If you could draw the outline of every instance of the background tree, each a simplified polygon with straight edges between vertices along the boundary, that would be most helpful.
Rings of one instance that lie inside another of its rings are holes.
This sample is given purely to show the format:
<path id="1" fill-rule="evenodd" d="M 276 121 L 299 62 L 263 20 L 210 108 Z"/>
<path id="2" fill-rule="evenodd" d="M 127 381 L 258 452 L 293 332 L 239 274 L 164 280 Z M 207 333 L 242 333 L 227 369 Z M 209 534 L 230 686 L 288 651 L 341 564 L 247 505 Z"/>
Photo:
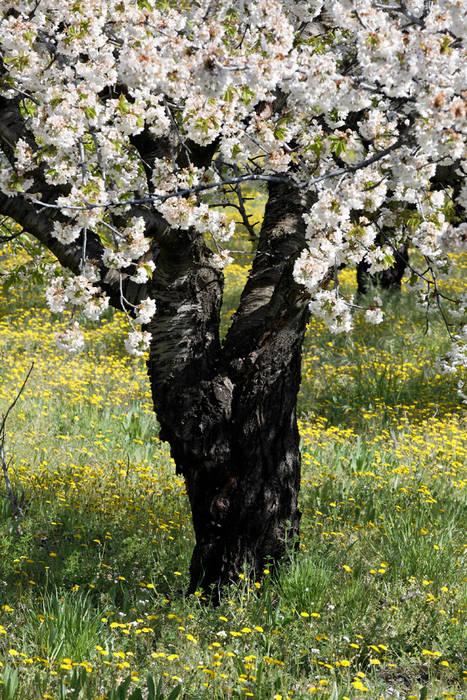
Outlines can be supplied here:
<path id="1" fill-rule="evenodd" d="M 387 268 L 374 274 L 370 273 L 370 265 L 364 257 L 357 265 L 357 285 L 359 294 L 366 294 L 373 286 L 392 292 L 401 290 L 401 283 L 409 262 L 409 250 L 410 230 L 407 230 L 405 239 L 399 247 L 393 247 L 394 263 Z M 462 174 L 461 163 L 455 162 L 449 165 L 438 164 L 430 183 L 430 189 L 440 192 L 449 192 L 449 199 L 446 203 L 446 207 L 450 220 L 459 224 L 465 221 L 465 209 L 459 205 L 458 197 L 462 189 Z M 381 246 L 392 240 L 392 229 L 379 231 L 376 239 Z M 416 207 L 412 206 L 413 212 L 417 211 Z"/>
<path id="2" fill-rule="evenodd" d="M 367 294 L 372 288 L 376 287 L 393 292 L 400 292 L 403 277 L 407 267 L 409 254 L 409 244 L 407 242 L 393 250 L 394 263 L 386 269 L 372 275 L 369 272 L 369 265 L 363 258 L 357 265 L 356 273 L 358 292 L 361 295 Z M 384 239 L 381 234 L 380 243 L 384 245 Z"/>
<path id="3" fill-rule="evenodd" d="M 51 269 L 46 299 L 55 313 L 70 306 L 96 321 L 109 304 L 126 312 L 132 328 L 125 344 L 130 352 L 142 354 L 149 348 L 148 372 L 162 437 L 170 443 L 178 472 L 185 477 L 196 539 L 191 568 L 191 586 L 218 587 L 234 578 L 245 562 L 257 573 L 267 560 L 277 560 L 298 534 L 300 458 L 295 410 L 300 378 L 301 344 L 310 312 L 322 317 L 334 332 L 349 330 L 353 303 L 339 292 L 338 267 L 363 261 L 373 275 L 394 264 L 394 252 L 410 239 L 422 265 L 411 270 L 425 310 L 436 303 L 455 342 L 448 360 L 451 368 L 463 363 L 462 332 L 455 331 L 467 300 L 444 300 L 438 281 L 456 261 L 447 254 L 465 241 L 465 225 L 452 217 L 451 197 L 461 213 L 467 204 L 464 160 L 467 129 L 465 83 L 467 17 L 461 1 L 394 3 L 257 0 L 251 3 L 165 2 L 143 0 L 1 1 L 0 211 L 48 248 L 67 272 Z M 267 182 L 268 198 L 251 270 L 226 338 L 221 342 L 219 332 L 224 266 L 232 259 L 226 246 L 234 227 L 218 209 L 212 193 L 233 189 L 238 197 L 237 209 L 248 226 L 240 187 L 251 180 Z M 83 346 L 78 320 L 56 339 L 60 347 L 76 352 Z M 455 169 L 457 187 L 432 188 L 432 179 L 439 163 Z M 368 321 L 379 322 L 383 315 L 377 301 L 364 312 Z"/>

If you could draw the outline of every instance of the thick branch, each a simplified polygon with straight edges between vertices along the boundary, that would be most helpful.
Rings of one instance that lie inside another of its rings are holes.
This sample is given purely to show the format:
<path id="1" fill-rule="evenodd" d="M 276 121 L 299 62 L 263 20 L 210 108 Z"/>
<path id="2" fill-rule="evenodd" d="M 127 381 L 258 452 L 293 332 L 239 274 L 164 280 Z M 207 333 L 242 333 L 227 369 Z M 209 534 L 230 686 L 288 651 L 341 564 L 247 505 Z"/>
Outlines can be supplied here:
<path id="1" fill-rule="evenodd" d="M 155 406 L 161 425 L 163 438 L 177 446 L 174 456 L 178 469 L 185 473 L 193 469 L 212 444 L 214 427 L 224 420 L 230 399 L 228 389 L 224 392 L 221 377 L 218 384 L 214 378 L 219 370 L 219 319 L 224 275 L 211 264 L 212 253 L 205 245 L 202 236 L 191 230 L 169 230 L 160 237 L 156 273 L 152 281 L 150 292 L 157 305 L 156 314 L 148 326 L 151 336 L 150 356 L 148 366 Z M 204 417 L 200 422 L 198 406 L 202 400 L 205 406 Z M 178 419 L 180 415 L 184 416 L 183 422 Z"/>
<path id="2" fill-rule="evenodd" d="M 156 159 L 161 158 L 172 157 L 179 167 L 186 167 L 192 164 L 199 168 L 209 166 L 211 162 L 218 145 L 218 139 L 205 147 L 188 140 L 180 141 L 180 136 L 178 132 L 174 135 L 174 138 L 166 137 L 155 138 L 146 126 L 142 132 L 136 135 L 132 136 L 130 140 L 138 152 L 144 166 L 148 185 L 148 191 L 153 192 L 151 178 Z M 174 128 L 177 128 L 176 122 L 173 120 Z"/>
<path id="3" fill-rule="evenodd" d="M 80 274 L 83 251 L 81 238 L 72 243 L 63 244 L 51 234 L 53 219 L 44 213 L 37 210 L 24 196 L 8 197 L 0 191 L 0 213 L 9 217 L 21 225 L 23 229 L 39 241 L 55 256 L 62 266 L 68 269 L 76 275 Z M 87 256 L 100 270 L 102 279 L 101 288 L 109 295 L 110 301 L 113 307 L 121 310 L 120 278 L 117 271 L 109 269 L 102 264 L 101 259 L 103 248 L 99 238 L 91 232 L 88 232 L 86 246 Z M 136 284 L 130 280 L 128 275 L 123 275 L 123 291 L 126 300 L 133 304 L 137 304 L 140 300 L 148 296 L 147 285 Z"/>
<path id="4" fill-rule="evenodd" d="M 24 121 L 19 108 L 19 99 L 9 100 L 0 96 L 0 145 L 8 160 L 13 164 L 14 156 L 14 151 L 18 138 L 28 136 L 24 125 Z"/>
<path id="5" fill-rule="evenodd" d="M 55 204 L 56 198 L 64 192 L 63 188 L 54 187 L 46 182 L 42 168 L 38 167 L 31 174 L 34 178 L 34 192 L 42 197 L 36 200 L 29 195 L 18 195 L 11 198 L 0 192 L 0 212 L 21 224 L 24 230 L 33 236 L 54 254 L 60 263 L 75 274 L 80 274 L 83 258 L 83 241 L 81 237 L 73 243 L 63 244 L 51 234 L 54 219 L 67 220 L 60 207 Z M 106 267 L 102 262 L 103 247 L 98 236 L 89 231 L 86 235 L 86 255 L 99 269 L 102 281 L 101 287 L 109 296 L 111 305 L 122 310 L 121 291 L 127 301 L 134 305 L 148 296 L 147 286 L 134 283 L 129 279 L 130 275 L 122 272 L 122 286 L 119 273 Z M 10 100 L 0 97 L 0 146 L 10 161 L 14 162 L 14 148 L 19 137 L 27 138 L 33 148 L 35 144 L 25 125 L 18 99 Z M 136 206 L 124 215 L 128 218 L 141 215 L 146 221 L 146 234 L 154 239 L 166 225 L 161 216 L 147 208 Z M 160 149 L 166 147 L 162 142 Z"/>
<path id="6" fill-rule="evenodd" d="M 276 323 L 285 321 L 281 316 L 282 311 L 275 307 L 277 300 L 271 305 L 272 300 L 280 284 L 295 298 L 286 300 L 292 304 L 287 312 L 284 305 L 284 312 L 293 313 L 298 306 L 302 310 L 308 302 L 303 290 L 293 281 L 292 273 L 295 260 L 306 245 L 305 236 L 305 226 L 302 215 L 304 204 L 302 197 L 297 188 L 278 183 L 269 183 L 269 197 L 265 211 L 258 248 L 249 277 L 224 345 L 225 355 L 228 361 L 237 361 L 258 349 L 258 344 L 264 336 L 266 328 L 273 328 Z"/>

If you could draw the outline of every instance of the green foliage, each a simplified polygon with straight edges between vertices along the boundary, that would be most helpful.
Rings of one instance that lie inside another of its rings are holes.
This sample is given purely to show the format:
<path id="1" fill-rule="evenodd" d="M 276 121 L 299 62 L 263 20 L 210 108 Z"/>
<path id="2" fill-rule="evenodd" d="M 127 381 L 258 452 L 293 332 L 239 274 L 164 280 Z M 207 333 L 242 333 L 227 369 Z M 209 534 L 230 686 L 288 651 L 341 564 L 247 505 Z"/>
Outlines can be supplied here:
<path id="1" fill-rule="evenodd" d="M 17 694 L 19 681 L 18 673 L 17 669 L 13 668 L 9 666 L 6 666 L 3 671 L 1 679 L 0 692 L 1 700 L 13 700 L 19 696 Z"/>
<path id="2" fill-rule="evenodd" d="M 52 590 L 43 595 L 37 605 L 28 609 L 25 613 L 23 636 L 25 646 L 29 649 L 36 646 L 41 649 L 48 659 L 55 661 L 66 658 L 81 659 L 88 658 L 99 640 L 102 625 L 101 620 L 102 613 L 91 599 L 89 593 L 72 592 Z"/>

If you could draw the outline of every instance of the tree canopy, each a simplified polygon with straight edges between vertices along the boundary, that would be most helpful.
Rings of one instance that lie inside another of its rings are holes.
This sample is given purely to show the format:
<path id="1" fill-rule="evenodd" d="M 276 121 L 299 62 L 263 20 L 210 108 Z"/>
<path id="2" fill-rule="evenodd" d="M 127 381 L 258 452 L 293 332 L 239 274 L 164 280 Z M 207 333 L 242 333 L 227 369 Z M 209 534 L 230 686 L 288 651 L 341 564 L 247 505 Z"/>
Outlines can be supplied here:
<path id="1" fill-rule="evenodd" d="M 282 493 L 291 493 L 296 508 L 298 451 L 294 407 L 299 378 L 301 340 L 310 311 L 336 332 L 350 330 L 355 303 L 339 291 L 337 269 L 363 261 L 371 275 L 392 265 L 399 249 L 409 243 L 414 252 L 410 281 L 428 318 L 432 306 L 440 311 L 454 343 L 442 366 L 454 372 L 465 360 L 467 295 L 448 299 L 440 284 L 456 264 L 455 254 L 466 245 L 467 13 L 463 0 L 410 1 L 330 0 L 178 1 L 138 0 L 0 0 L 0 211 L 48 248 L 67 272 L 51 266 L 46 301 L 57 314 L 71 306 L 96 321 L 110 304 L 125 311 L 132 326 L 126 342 L 128 351 L 143 355 L 150 345 L 149 367 L 156 409 L 180 470 L 187 477 L 192 508 L 213 513 L 214 526 L 228 530 L 237 503 L 229 494 L 240 483 L 232 475 L 232 461 L 252 460 L 237 445 L 265 438 L 279 440 L 283 471 Z M 244 183 L 267 183 L 268 201 L 248 281 L 223 346 L 218 335 L 223 269 L 232 260 L 229 247 L 235 225 L 220 209 L 222 191 L 237 196 L 236 209 L 252 235 L 243 200 Z M 205 504 L 194 465 L 202 462 L 208 471 L 215 463 L 222 477 Z M 78 320 L 57 338 L 60 346 L 75 352 L 83 346 Z M 362 308 L 369 323 L 379 323 L 383 316 L 377 296 Z M 279 431 L 273 439 L 266 425 L 276 422 L 291 429 L 288 439 Z M 299 524 L 289 505 L 282 512 L 283 523 Z M 267 505 L 263 488 L 263 508 L 280 512 L 277 493 Z M 264 482 L 252 467 L 249 488 Z M 272 403 L 274 392 L 282 404 L 279 418 Z M 262 556 L 275 556 L 278 538 Z M 198 540 L 211 539 L 198 525 Z M 261 465 L 267 450 L 253 457 Z"/>
<path id="2" fill-rule="evenodd" d="M 87 318 L 98 319 L 113 294 L 97 281 L 108 276 L 125 281 L 125 287 L 145 284 L 155 267 L 148 253 L 155 230 L 163 226 L 197 230 L 212 238 L 217 249 L 210 262 L 219 269 L 229 262 L 228 245 L 234 226 L 204 196 L 224 183 L 235 185 L 255 179 L 293 183 L 303 200 L 306 244 L 295 262 L 294 276 L 310 293 L 312 309 L 337 330 L 350 328 L 350 305 L 335 289 L 321 288 L 332 266 L 358 263 L 364 256 L 373 273 L 391 264 L 397 244 L 410 233 L 411 244 L 425 259 L 413 281 L 426 305 L 440 302 L 438 278 L 447 272 L 447 254 L 465 241 L 467 196 L 465 159 L 467 65 L 464 42 L 467 29 L 466 9 L 462 0 L 394 2 L 341 1 L 167 2 L 144 0 L 65 1 L 29 0 L 19 3 L 1 0 L 1 208 L 49 246 L 77 276 L 66 284 L 60 276 L 51 281 L 48 293 L 49 306 L 58 313 L 68 304 L 81 306 Z M 154 302 L 142 293 L 135 312 L 132 297 L 114 290 L 119 304 L 133 314 L 135 323 L 146 323 L 155 311 Z M 150 339 L 144 332 L 134 331 L 126 341 L 130 352 L 143 352 Z M 74 350 L 81 346 L 79 329 L 74 327 L 60 342 Z M 367 310 L 368 321 L 377 322 L 382 317 L 377 307 Z"/>

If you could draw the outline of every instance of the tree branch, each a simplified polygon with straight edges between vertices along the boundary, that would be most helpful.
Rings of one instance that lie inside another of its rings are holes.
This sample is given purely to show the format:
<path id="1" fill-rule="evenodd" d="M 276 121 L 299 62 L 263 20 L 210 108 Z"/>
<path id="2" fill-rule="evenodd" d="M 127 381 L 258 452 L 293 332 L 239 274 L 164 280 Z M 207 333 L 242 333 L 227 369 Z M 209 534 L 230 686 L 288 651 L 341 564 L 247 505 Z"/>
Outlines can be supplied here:
<path id="1" fill-rule="evenodd" d="M 24 491 L 19 498 L 11 484 L 8 471 L 9 467 L 6 461 L 5 454 L 6 420 L 18 401 L 26 385 L 34 366 L 33 362 L 25 378 L 21 387 L 7 409 L 0 424 L 0 463 L 2 468 L 6 491 L 6 495 L 11 505 L 13 518 L 17 520 L 24 515 L 25 500 Z M 19 525 L 17 533 L 22 534 Z"/>
<path id="2" fill-rule="evenodd" d="M 83 206 L 62 206 L 40 201 L 31 196 L 29 200 L 40 207 L 47 208 L 74 211 L 82 211 L 100 208 L 114 208 L 131 205 L 152 203 L 156 201 L 162 202 L 175 197 L 188 197 L 194 194 L 229 185 L 234 185 L 251 181 L 259 181 L 271 183 L 281 183 L 289 186 L 295 184 L 290 177 L 275 175 L 265 175 L 252 173 L 200 185 L 159 195 L 155 194 L 145 197 L 122 201 L 112 201 L 96 204 L 90 203 Z M 355 164 L 333 170 L 315 178 L 311 178 L 307 183 L 307 188 L 310 188 L 322 181 L 331 178 L 352 173 L 377 162 L 404 143 L 405 139 L 401 137 L 390 146 L 377 152 L 370 157 Z"/>
<path id="3" fill-rule="evenodd" d="M 57 259 L 61 265 L 77 275 L 81 274 L 83 246 L 81 242 L 81 237 L 76 241 L 65 245 L 52 235 L 53 218 L 38 210 L 22 194 L 15 197 L 8 197 L 0 191 L 0 213 L 12 219 L 21 225 L 25 231 L 42 243 Z M 103 247 L 98 237 L 88 230 L 87 237 L 87 249 L 88 259 L 97 266 L 101 274 L 101 286 L 104 292 L 109 295 L 111 306 L 122 311 L 120 288 L 119 271 L 108 269 L 101 261 Z M 123 282 L 124 296 L 131 303 L 136 305 L 142 299 L 148 296 L 148 286 L 130 281 L 129 275 L 125 273 Z M 149 212 L 143 211 L 147 218 Z"/>
<path id="4" fill-rule="evenodd" d="M 250 274 L 242 294 L 239 306 L 235 314 L 224 344 L 224 354 L 227 362 L 238 363 L 239 359 L 245 358 L 251 353 L 257 351 L 264 335 L 268 320 L 271 320 L 271 328 L 275 329 L 276 322 L 283 324 L 286 320 L 280 311 L 271 315 L 272 306 L 276 304 L 279 286 L 283 288 L 281 294 L 288 294 L 289 309 L 286 313 L 295 314 L 298 308 L 302 310 L 306 308 L 308 300 L 301 287 L 296 284 L 292 275 L 294 263 L 301 251 L 306 247 L 305 226 L 303 219 L 304 202 L 298 188 L 272 182 L 269 186 L 269 196 L 261 229 L 258 247 Z"/>

